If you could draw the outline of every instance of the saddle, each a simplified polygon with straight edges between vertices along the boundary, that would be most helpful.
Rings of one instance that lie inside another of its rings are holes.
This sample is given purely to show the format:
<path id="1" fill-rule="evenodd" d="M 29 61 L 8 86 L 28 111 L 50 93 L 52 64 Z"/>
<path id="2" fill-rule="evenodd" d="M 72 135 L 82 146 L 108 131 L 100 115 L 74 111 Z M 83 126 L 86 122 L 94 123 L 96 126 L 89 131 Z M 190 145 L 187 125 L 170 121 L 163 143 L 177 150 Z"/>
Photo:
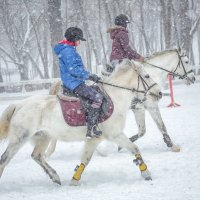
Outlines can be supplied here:
<path id="1" fill-rule="evenodd" d="M 63 94 L 61 94 L 57 95 L 57 96 L 59 100 L 64 119 L 67 124 L 71 126 L 86 126 L 87 124 L 87 112 L 89 112 L 89 108 L 91 104 L 92 103 L 87 100 L 79 97 L 79 98 L 73 93 L 69 90 L 65 88 L 63 88 Z M 101 107 L 99 119 L 99 123 L 106 121 L 112 114 L 114 109 L 113 103 L 111 99 L 108 95 L 108 94 L 104 92 L 97 86 L 93 86 L 98 92 L 102 94 L 104 98 L 103 99 Z"/>

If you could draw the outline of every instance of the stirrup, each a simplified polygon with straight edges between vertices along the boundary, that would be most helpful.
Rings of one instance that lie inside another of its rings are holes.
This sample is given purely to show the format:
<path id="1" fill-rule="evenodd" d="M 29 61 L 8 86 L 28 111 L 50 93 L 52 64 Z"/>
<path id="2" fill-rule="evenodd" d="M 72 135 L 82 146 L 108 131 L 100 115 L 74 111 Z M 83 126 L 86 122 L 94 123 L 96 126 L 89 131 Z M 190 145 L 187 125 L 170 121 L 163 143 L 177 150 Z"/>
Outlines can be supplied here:
<path id="1" fill-rule="evenodd" d="M 94 125 L 91 130 L 90 132 L 87 132 L 86 137 L 88 139 L 90 139 L 94 137 L 98 138 L 99 137 L 102 135 L 102 131 L 98 130 L 95 129 L 97 128 L 96 125 Z"/>
<path id="2" fill-rule="evenodd" d="M 93 133 L 95 137 L 100 137 L 102 135 L 102 131 L 101 130 L 97 130 L 97 126 L 95 124 L 92 128 L 92 133 Z"/>
<path id="3" fill-rule="evenodd" d="M 88 139 L 92 139 L 92 135 L 88 133 L 86 135 L 87 140 Z"/>

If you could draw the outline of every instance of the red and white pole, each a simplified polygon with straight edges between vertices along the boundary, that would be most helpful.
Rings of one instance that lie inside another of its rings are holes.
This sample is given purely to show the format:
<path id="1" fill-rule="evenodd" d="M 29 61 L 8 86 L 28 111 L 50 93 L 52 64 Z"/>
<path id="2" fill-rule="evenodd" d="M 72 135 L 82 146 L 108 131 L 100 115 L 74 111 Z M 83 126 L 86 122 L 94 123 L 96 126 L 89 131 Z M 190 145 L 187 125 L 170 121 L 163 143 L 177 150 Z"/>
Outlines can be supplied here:
<path id="1" fill-rule="evenodd" d="M 167 107 L 173 108 L 171 107 L 176 107 L 180 106 L 180 105 L 174 102 L 173 85 L 172 87 L 172 74 L 169 73 L 168 76 L 170 90 L 170 94 L 171 102 Z"/>

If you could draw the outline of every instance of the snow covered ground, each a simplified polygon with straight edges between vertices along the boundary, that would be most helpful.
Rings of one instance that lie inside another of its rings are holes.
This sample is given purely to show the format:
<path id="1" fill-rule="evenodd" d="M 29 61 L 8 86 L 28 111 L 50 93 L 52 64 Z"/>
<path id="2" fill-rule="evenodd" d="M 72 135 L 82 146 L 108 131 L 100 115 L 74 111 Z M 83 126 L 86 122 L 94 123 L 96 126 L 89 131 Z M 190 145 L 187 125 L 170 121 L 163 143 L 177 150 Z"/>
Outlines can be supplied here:
<path id="1" fill-rule="evenodd" d="M 10 163 L 5 170 L 0 181 L 0 200 L 14 199 L 19 200 L 25 199 L 32 200 L 58 200 L 62 199 L 71 200 L 75 199 L 86 200 L 150 200 L 199 200 L 200 198 L 200 101 L 200 82 L 191 86 L 179 85 L 174 86 L 175 101 L 182 106 L 174 109 L 165 107 L 170 103 L 169 97 L 163 97 L 160 103 L 161 112 L 169 134 L 175 143 L 181 146 L 181 153 L 176 153 L 170 152 L 165 145 L 160 134 L 147 112 L 146 120 L 147 124 L 147 132 L 145 136 L 136 142 L 140 149 L 143 157 L 147 164 L 153 179 L 152 181 L 144 181 L 140 175 L 138 168 L 134 165 L 132 161 L 134 157 L 124 149 L 118 154 L 116 145 L 103 143 L 99 149 L 108 156 L 103 157 L 96 153 L 88 166 L 82 176 L 81 185 L 77 187 L 68 186 L 76 165 L 80 163 L 80 154 L 84 143 L 66 143 L 60 142 L 57 147 L 56 151 L 48 161 L 52 167 L 56 170 L 60 177 L 62 182 L 62 187 L 51 182 L 51 181 L 43 171 L 30 157 L 33 147 L 29 144 L 25 145 Z M 128 136 L 136 133 L 137 129 L 133 114 L 129 111 L 125 131 Z M 6 106 L 10 104 L 13 100 L 6 100 L 0 97 L 0 114 Z M 7 144 L 3 141 L 0 145 L 0 153 L 1 155 Z"/>

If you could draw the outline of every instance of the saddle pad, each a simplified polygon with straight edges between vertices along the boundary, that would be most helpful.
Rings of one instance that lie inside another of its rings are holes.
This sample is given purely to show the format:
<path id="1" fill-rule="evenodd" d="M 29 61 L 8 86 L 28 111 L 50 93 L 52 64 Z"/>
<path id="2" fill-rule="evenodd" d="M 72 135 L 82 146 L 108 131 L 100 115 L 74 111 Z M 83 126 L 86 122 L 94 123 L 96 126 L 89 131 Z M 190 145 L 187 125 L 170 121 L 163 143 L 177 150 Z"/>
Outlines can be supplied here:
<path id="1" fill-rule="evenodd" d="M 85 107 L 84 109 L 83 103 L 78 98 L 74 97 L 70 97 L 63 95 L 59 95 L 58 97 L 65 122 L 69 125 L 72 126 L 84 126 L 87 124 L 86 109 Z M 102 108 L 100 114 L 99 119 L 99 123 L 103 122 L 109 118 L 112 114 L 114 109 L 112 100 L 111 100 L 109 96 L 101 91 L 101 92 L 104 96 L 101 108 Z"/>
<path id="2" fill-rule="evenodd" d="M 61 99 L 59 98 L 60 103 L 64 119 L 65 119 L 65 122 L 71 126 L 82 126 L 86 124 L 86 118 L 85 111 L 79 99 L 73 100 L 67 100 Z"/>

